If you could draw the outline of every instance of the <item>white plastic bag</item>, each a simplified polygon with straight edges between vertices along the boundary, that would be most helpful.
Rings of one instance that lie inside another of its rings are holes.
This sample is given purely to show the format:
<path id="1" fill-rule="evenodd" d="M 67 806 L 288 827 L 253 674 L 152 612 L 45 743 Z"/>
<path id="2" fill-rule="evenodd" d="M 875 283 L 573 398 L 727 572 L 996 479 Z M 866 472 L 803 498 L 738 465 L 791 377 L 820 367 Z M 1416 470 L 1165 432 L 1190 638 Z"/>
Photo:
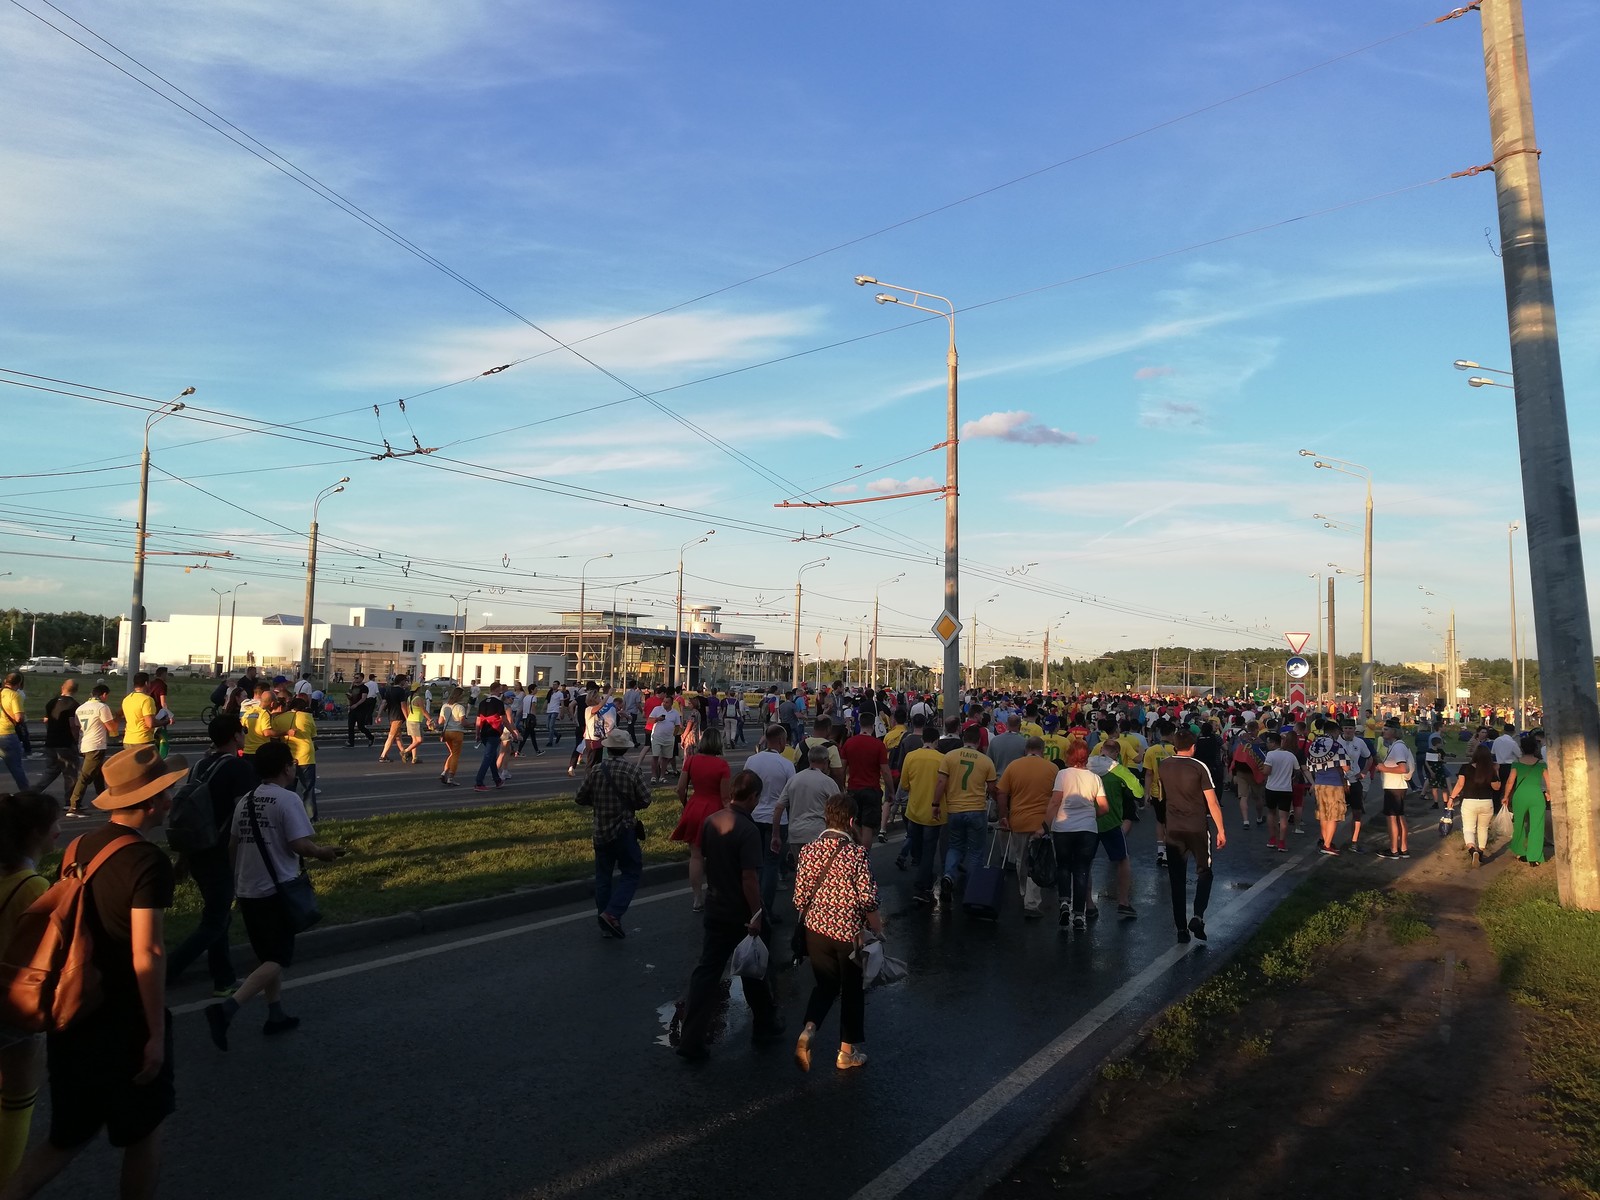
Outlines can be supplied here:
<path id="1" fill-rule="evenodd" d="M 732 956 L 731 967 L 733 974 L 745 979 L 757 980 L 764 979 L 767 973 L 769 955 L 765 943 L 755 935 L 748 935 L 735 949 Z"/>
<path id="2" fill-rule="evenodd" d="M 1511 811 L 1508 805 L 1502 805 L 1499 811 L 1495 813 L 1490 823 L 1490 840 L 1494 842 L 1509 841 L 1513 834 L 1513 819 Z"/>

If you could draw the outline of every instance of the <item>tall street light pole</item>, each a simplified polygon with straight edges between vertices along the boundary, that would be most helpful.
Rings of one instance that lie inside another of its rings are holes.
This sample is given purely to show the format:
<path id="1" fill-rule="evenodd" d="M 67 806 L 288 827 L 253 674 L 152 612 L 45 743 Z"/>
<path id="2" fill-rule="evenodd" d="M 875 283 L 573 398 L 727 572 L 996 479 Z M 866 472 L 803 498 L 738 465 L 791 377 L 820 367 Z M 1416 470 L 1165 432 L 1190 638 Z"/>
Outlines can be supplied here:
<path id="1" fill-rule="evenodd" d="M 854 277 L 858 286 L 874 285 L 904 294 L 900 297 L 884 292 L 874 296 L 878 303 L 894 303 L 943 317 L 948 324 L 946 478 L 945 491 L 944 613 L 957 620 L 959 612 L 958 430 L 958 358 L 955 327 L 955 308 L 948 298 L 919 290 L 886 283 L 865 275 Z M 943 709 L 946 717 L 959 714 L 960 654 L 959 639 L 953 636 L 944 648 Z M 921 304 L 923 299 L 936 301 L 945 306 L 943 310 Z"/>
<path id="2" fill-rule="evenodd" d="M 481 589 L 475 589 L 462 596 L 449 596 L 456 605 L 454 621 L 454 625 L 450 666 L 450 676 L 456 685 L 461 685 L 462 679 L 457 675 L 456 658 L 456 646 L 459 642 L 461 649 L 461 674 L 464 675 L 465 659 L 464 640 L 466 610 L 471 598 L 480 593 Z"/>
<path id="3" fill-rule="evenodd" d="M 218 589 L 212 588 L 213 593 L 217 596 L 217 604 L 216 627 L 214 636 L 213 671 L 219 671 L 221 667 L 221 662 L 219 658 L 220 650 L 220 628 L 222 609 L 222 601 L 223 597 L 230 594 L 231 589 Z"/>
<path id="4" fill-rule="evenodd" d="M 196 389 L 191 386 L 150 414 L 145 422 L 140 467 L 140 482 L 131 608 L 129 650 L 126 668 L 129 681 L 140 669 L 144 635 L 145 613 L 143 602 L 145 551 L 147 535 L 147 514 L 150 459 L 149 438 L 152 426 L 167 416 L 186 409 L 180 398 L 194 394 Z"/>
<path id="5" fill-rule="evenodd" d="M 683 649 L 682 644 L 684 554 L 689 547 L 706 542 L 717 530 L 711 529 L 700 537 L 686 542 L 680 547 L 677 570 L 678 580 L 676 607 L 676 628 L 673 654 L 671 686 L 678 687 L 683 664 Z"/>
<path id="6" fill-rule="evenodd" d="M 586 574 L 587 566 L 594 562 L 613 558 L 613 554 L 611 552 L 591 557 L 584 562 L 580 571 L 580 603 L 578 617 L 578 639 L 576 671 L 580 685 L 584 682 L 583 658 L 584 654 L 584 639 L 586 620 Z"/>
<path id="7" fill-rule="evenodd" d="M 791 688 L 798 689 L 801 683 L 801 661 L 800 644 L 802 593 L 802 583 L 801 578 L 806 570 L 825 565 L 829 561 L 831 556 L 826 556 L 802 565 L 797 572 L 794 623 L 794 645 L 791 678 Z"/>
<path id="8" fill-rule="evenodd" d="M 344 485 L 350 481 L 349 477 L 342 477 L 339 481 L 321 490 L 314 500 L 310 527 L 300 660 L 300 673 L 304 675 L 312 670 L 311 646 L 313 611 L 318 543 L 318 511 L 323 500 L 345 490 Z M 324 660 L 324 676 L 329 675 L 329 664 Z"/>
<path id="9" fill-rule="evenodd" d="M 226 661 L 225 674 L 231 674 L 233 666 L 233 651 L 237 601 L 237 591 L 248 585 L 248 582 L 242 582 L 233 589 L 233 598 L 230 604 L 230 631 Z"/>
<path id="10" fill-rule="evenodd" d="M 1600 713 L 1593 664 L 1594 652 L 1554 305 L 1552 277 L 1520 0 L 1484 0 L 1480 14 L 1506 297 L 1536 637 L 1541 667 L 1541 690 L 1552 768 L 1548 776 L 1554 821 L 1558 893 L 1562 903 L 1587 910 L 1600 910 Z"/>
<path id="11" fill-rule="evenodd" d="M 1320 469 L 1327 469 L 1362 479 L 1365 485 L 1362 642 L 1361 697 L 1361 716 L 1363 720 L 1371 719 L 1374 709 L 1374 669 L 1372 645 L 1373 517 L 1372 478 L 1370 470 L 1359 464 L 1325 456 L 1318 458 L 1312 451 L 1301 449 L 1300 457 L 1314 457 L 1313 467 Z"/>
<path id="12" fill-rule="evenodd" d="M 1518 522 L 1513 521 L 1508 524 L 1508 580 L 1512 655 L 1511 660 L 1511 691 L 1517 729 L 1521 731 L 1525 724 L 1525 715 L 1522 711 L 1519 683 L 1521 671 L 1518 643 L 1515 588 L 1514 536 L 1520 527 Z"/>
<path id="13" fill-rule="evenodd" d="M 875 586 L 871 645 L 870 650 L 870 676 L 869 685 L 872 691 L 876 694 L 878 683 L 879 598 L 878 593 L 883 586 L 888 586 L 904 578 L 906 572 L 902 572 L 882 582 Z"/>

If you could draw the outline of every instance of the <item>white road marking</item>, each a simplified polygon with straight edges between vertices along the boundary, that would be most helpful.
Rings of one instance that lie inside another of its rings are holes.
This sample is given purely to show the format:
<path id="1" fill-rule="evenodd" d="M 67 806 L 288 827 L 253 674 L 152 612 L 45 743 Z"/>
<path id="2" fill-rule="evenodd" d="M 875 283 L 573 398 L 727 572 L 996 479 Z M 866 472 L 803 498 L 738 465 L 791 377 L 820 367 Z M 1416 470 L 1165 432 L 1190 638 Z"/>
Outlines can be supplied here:
<path id="1" fill-rule="evenodd" d="M 541 920 L 501 930 L 404 952 L 377 959 L 285 980 L 283 986 L 286 990 L 339 979 L 436 956 L 448 952 L 490 943 L 572 923 L 596 920 L 593 909 Z M 633 907 L 690 895 L 690 888 L 684 887 L 647 896 L 636 896 L 632 903 Z M 200 1011 L 218 1001 L 208 998 L 171 1008 L 173 1015 L 181 1015 Z"/>
<path id="2" fill-rule="evenodd" d="M 1020 1065 L 855 1194 L 852 1200 L 885 1200 L 902 1194 L 990 1119 L 1067 1056 L 1133 1000 L 1143 990 L 1190 953 L 1191 946 L 1175 945 L 1101 1002 L 1041 1050 Z M 1311 856 L 1301 853 L 1274 869 L 1222 911 L 1232 916 L 1253 905 L 1278 879 Z"/>

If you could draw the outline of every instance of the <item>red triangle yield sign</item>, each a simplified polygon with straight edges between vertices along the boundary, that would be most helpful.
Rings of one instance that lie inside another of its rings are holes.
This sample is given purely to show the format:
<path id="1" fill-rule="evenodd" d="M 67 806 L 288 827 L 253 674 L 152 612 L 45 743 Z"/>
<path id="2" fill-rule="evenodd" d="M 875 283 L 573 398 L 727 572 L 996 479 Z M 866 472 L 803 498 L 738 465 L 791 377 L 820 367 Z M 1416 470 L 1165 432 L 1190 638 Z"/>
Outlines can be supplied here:
<path id="1" fill-rule="evenodd" d="M 1285 637 L 1293 654 L 1299 655 L 1311 636 L 1307 632 L 1285 632 Z"/>

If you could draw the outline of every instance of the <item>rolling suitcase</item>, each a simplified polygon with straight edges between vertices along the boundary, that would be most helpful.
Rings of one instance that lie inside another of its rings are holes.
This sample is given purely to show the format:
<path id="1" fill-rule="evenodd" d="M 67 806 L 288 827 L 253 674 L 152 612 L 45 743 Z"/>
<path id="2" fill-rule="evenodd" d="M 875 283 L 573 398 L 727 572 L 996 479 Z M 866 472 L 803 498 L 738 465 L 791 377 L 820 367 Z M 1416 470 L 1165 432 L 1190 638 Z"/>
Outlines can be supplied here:
<path id="1" fill-rule="evenodd" d="M 963 896 L 963 907 L 967 913 L 979 919 L 992 921 L 998 919 L 1004 888 L 1005 866 L 1009 855 L 1009 836 L 1002 831 L 996 830 L 984 863 L 969 874 Z M 993 850 L 1003 836 L 1007 838 L 1008 846 L 999 866 L 992 865 Z"/>

